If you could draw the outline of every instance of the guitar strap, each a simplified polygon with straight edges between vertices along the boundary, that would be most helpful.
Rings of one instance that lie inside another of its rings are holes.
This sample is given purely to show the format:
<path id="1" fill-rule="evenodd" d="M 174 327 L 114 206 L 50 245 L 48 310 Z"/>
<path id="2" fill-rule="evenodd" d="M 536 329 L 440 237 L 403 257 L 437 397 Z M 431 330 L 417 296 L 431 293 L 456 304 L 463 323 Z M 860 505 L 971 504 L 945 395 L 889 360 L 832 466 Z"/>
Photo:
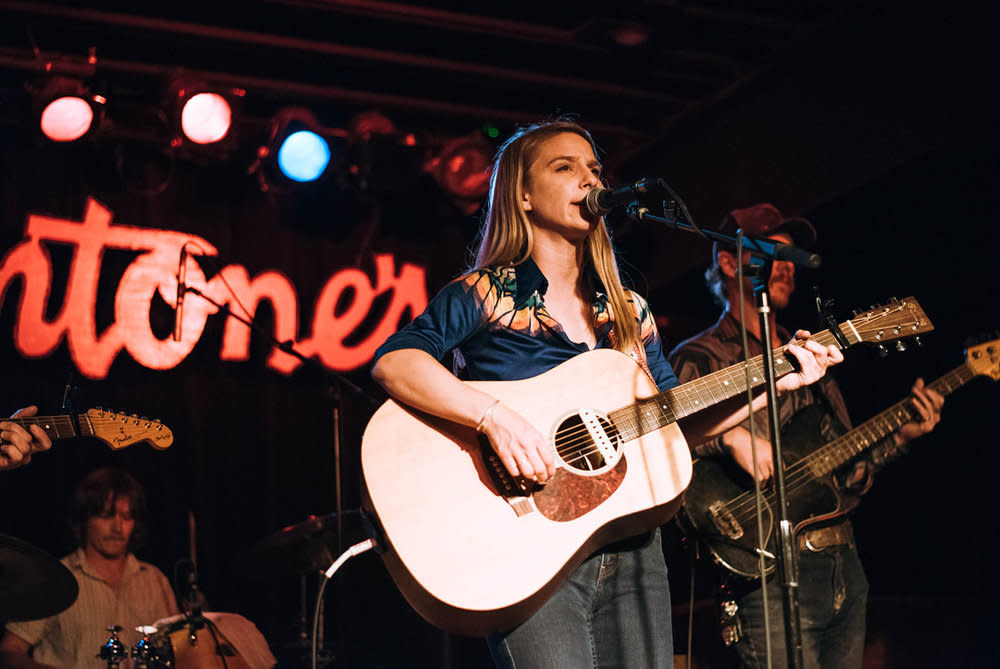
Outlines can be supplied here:
<path id="1" fill-rule="evenodd" d="M 628 354 L 642 369 L 654 385 L 658 387 L 654 378 L 648 366 L 645 351 L 640 345 L 634 344 L 632 349 Z M 609 339 L 612 347 L 617 349 L 617 338 L 615 326 L 612 324 L 609 334 Z"/>

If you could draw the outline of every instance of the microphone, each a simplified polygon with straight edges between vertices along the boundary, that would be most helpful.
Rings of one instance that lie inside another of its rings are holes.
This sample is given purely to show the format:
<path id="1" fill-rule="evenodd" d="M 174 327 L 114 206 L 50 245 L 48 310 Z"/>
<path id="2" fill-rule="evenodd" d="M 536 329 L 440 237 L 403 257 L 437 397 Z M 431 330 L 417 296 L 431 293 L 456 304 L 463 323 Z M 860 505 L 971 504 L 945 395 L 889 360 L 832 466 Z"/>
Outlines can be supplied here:
<path id="1" fill-rule="evenodd" d="M 634 202 L 643 194 L 647 192 L 648 188 L 647 179 L 641 179 L 635 183 L 610 189 L 598 187 L 593 188 L 589 191 L 584 199 L 583 205 L 590 216 L 599 217 L 608 213 L 614 208 Z"/>
<path id="2" fill-rule="evenodd" d="M 782 243 L 775 243 L 774 260 L 791 262 L 796 265 L 810 269 L 817 269 L 821 266 L 822 260 L 821 256 L 809 250 Z"/>
<path id="3" fill-rule="evenodd" d="M 174 341 L 181 341 L 184 295 L 186 291 L 184 283 L 186 274 L 186 258 L 187 254 L 186 245 L 181 248 L 178 270 L 176 275 L 177 281 L 177 293 L 175 305 L 175 320 L 173 336 Z"/>

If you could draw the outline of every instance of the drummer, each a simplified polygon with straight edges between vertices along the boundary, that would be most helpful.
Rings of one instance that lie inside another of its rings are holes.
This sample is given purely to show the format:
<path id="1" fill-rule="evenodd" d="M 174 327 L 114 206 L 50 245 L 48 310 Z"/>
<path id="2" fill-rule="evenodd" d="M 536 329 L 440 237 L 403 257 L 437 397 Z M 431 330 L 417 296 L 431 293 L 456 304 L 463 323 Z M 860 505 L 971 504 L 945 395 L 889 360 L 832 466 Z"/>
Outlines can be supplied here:
<path id="1" fill-rule="evenodd" d="M 166 577 L 153 565 L 138 560 L 132 552 L 145 533 L 145 494 L 138 481 L 123 470 L 108 467 L 95 470 L 78 485 L 72 500 L 70 514 L 73 532 L 79 544 L 78 549 L 61 560 L 72 573 L 79 584 L 79 595 L 74 604 L 56 616 L 28 622 L 10 623 L 0 644 L 0 666 L 19 667 L 104 667 L 106 663 L 95 656 L 108 638 L 107 626 L 114 625 L 122 626 L 121 641 L 130 648 L 139 640 L 134 628 L 179 612 L 175 597 Z"/>

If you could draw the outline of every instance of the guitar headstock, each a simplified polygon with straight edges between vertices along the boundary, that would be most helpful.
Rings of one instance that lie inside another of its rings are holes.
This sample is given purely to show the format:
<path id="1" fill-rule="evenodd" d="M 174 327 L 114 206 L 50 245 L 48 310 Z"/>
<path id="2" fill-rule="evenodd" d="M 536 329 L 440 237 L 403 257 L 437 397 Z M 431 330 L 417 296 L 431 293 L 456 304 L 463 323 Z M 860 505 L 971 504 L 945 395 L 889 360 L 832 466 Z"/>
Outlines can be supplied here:
<path id="1" fill-rule="evenodd" d="M 138 443 L 145 442 L 157 449 L 163 450 L 169 447 L 173 441 L 172 431 L 159 421 L 96 408 L 89 410 L 86 414 L 93 431 L 93 435 L 107 444 L 111 449 L 118 450 Z"/>
<path id="2" fill-rule="evenodd" d="M 902 299 L 895 299 L 881 306 L 856 314 L 848 323 L 851 330 L 856 333 L 861 342 L 879 343 L 922 334 L 934 330 L 933 325 L 913 296 Z"/>
<path id="3" fill-rule="evenodd" d="M 966 351 L 966 365 L 977 375 L 988 376 L 994 380 L 1000 380 L 1000 339 L 995 339 L 977 345 L 968 347 Z"/>

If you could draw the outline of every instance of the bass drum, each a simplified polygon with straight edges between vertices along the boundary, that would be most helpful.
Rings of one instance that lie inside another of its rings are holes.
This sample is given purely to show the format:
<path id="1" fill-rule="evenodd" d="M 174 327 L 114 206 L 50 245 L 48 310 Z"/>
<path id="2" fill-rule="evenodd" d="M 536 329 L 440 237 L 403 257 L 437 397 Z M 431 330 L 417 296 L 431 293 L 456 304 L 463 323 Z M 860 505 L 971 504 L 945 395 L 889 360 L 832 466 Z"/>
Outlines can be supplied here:
<path id="1" fill-rule="evenodd" d="M 152 651 L 148 664 L 148 669 L 270 669 L 276 662 L 260 632 L 249 620 L 236 614 L 208 612 L 195 619 L 182 616 L 158 622 L 155 626 L 159 631 L 149 636 L 149 644 Z"/>

